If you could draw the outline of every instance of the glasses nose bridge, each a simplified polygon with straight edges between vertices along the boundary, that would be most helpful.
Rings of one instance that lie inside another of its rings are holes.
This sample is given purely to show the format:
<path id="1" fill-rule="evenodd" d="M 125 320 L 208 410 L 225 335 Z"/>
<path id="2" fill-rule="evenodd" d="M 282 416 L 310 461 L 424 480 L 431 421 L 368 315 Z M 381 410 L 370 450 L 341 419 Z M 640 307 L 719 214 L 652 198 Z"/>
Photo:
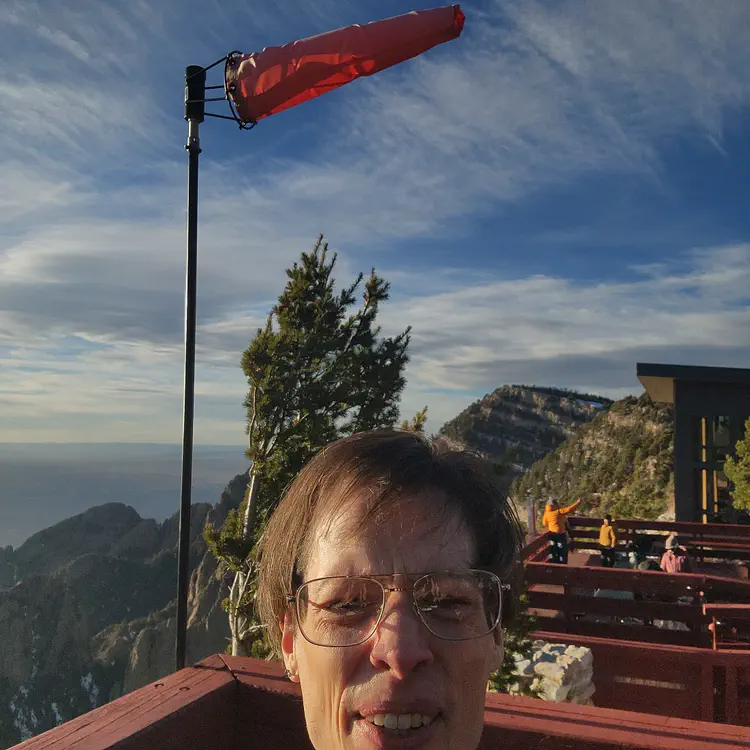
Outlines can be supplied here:
<path id="1" fill-rule="evenodd" d="M 391 594 L 396 593 L 402 593 L 410 595 L 411 603 L 411 608 L 415 615 L 422 625 L 425 625 L 416 602 L 415 591 L 414 586 L 389 586 L 381 582 L 379 582 L 383 591 L 383 603 L 381 608 L 380 617 L 377 625 L 379 626 L 386 617 L 388 600 Z"/>

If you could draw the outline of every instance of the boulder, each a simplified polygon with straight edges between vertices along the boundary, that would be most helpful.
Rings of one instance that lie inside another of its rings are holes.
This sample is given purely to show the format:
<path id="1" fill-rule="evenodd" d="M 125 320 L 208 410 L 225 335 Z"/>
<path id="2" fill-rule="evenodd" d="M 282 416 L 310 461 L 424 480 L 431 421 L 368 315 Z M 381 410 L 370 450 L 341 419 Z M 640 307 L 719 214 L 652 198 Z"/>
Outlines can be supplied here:
<path id="1" fill-rule="evenodd" d="M 584 705 L 593 705 L 592 697 L 595 691 L 593 679 L 593 655 L 590 649 L 581 646 L 547 643 L 536 640 L 531 659 L 516 659 L 514 672 L 519 679 L 518 685 L 512 692 L 520 693 L 526 687 L 536 691 L 541 699 L 556 702 L 566 702 Z"/>

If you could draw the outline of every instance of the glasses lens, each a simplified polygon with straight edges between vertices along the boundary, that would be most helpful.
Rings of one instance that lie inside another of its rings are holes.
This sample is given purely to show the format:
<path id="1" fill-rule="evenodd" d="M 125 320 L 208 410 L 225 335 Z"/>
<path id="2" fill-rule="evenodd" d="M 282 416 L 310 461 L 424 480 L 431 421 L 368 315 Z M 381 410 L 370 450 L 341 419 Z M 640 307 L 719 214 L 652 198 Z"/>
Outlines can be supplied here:
<path id="1" fill-rule="evenodd" d="M 499 621 L 501 610 L 501 587 L 499 579 L 491 573 L 483 571 L 462 571 L 457 572 L 430 574 L 422 577 L 415 583 L 414 594 L 415 605 L 424 623 L 433 634 L 441 638 L 451 640 L 464 640 L 486 635 L 494 629 Z"/>
<path id="2" fill-rule="evenodd" d="M 333 577 L 307 582 L 298 591 L 298 622 L 305 638 L 315 644 L 326 646 L 351 646 L 362 642 L 370 636 L 376 627 L 383 604 L 384 594 L 382 586 L 372 579 L 349 577 Z"/>

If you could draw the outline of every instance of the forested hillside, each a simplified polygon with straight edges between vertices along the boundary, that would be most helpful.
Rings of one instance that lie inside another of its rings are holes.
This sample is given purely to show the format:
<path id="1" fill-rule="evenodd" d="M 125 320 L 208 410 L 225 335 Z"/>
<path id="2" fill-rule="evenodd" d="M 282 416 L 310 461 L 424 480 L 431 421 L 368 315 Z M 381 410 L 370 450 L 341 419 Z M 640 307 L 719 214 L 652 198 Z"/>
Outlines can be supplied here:
<path id="1" fill-rule="evenodd" d="M 671 407 L 653 403 L 646 394 L 638 398 L 629 397 L 615 403 L 607 410 L 599 414 L 588 424 L 582 426 L 554 451 L 535 463 L 527 473 L 513 482 L 510 493 L 520 505 L 526 498 L 534 498 L 541 502 L 552 496 L 564 502 L 580 497 L 584 500 L 584 510 L 587 515 L 599 515 L 607 511 L 618 517 L 653 519 L 673 509 L 673 417 Z"/>

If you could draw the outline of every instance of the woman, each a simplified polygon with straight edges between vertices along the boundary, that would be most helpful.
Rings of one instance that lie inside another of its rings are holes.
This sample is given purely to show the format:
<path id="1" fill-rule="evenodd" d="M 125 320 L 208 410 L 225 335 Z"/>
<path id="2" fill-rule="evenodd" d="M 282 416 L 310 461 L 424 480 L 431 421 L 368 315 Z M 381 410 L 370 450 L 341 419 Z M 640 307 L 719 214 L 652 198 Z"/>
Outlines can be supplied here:
<path id="1" fill-rule="evenodd" d="M 502 583 L 517 561 L 522 536 L 518 521 L 487 463 L 470 454 L 451 450 L 411 432 L 384 430 L 357 434 L 330 445 L 301 471 L 270 521 L 263 541 L 259 588 L 259 608 L 277 654 L 283 659 L 290 679 L 300 684 L 309 737 L 317 750 L 345 748 L 434 748 L 475 750 L 482 734 L 486 687 L 489 675 L 501 666 L 503 654 L 502 625 L 513 615 L 514 602 Z"/>
<path id="2" fill-rule="evenodd" d="M 550 533 L 551 548 L 551 562 L 561 564 L 567 564 L 569 543 L 567 531 L 567 515 L 577 508 L 581 503 L 581 499 L 577 499 L 574 503 L 562 509 L 555 498 L 550 498 L 546 506 L 542 521 L 542 525 L 547 527 Z"/>

